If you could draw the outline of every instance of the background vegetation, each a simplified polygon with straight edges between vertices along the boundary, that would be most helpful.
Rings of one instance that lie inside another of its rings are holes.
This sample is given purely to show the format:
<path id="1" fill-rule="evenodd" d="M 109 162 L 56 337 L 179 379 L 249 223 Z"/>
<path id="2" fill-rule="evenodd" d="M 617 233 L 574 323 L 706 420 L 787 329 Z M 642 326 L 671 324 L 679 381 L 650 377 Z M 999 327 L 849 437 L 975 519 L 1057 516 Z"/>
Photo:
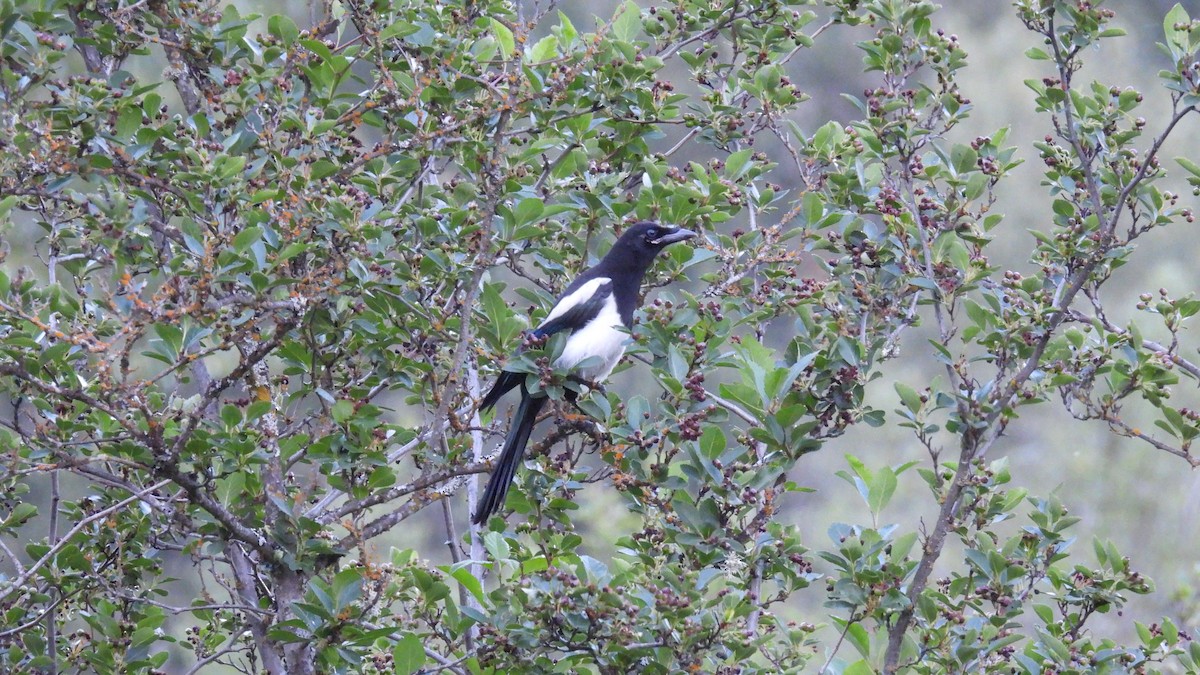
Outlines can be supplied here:
<path id="1" fill-rule="evenodd" d="M 1165 3 L 973 2 L 741 0 L 652 4 L 333 2 L 287 7 L 174 2 L 43 2 L 0 3 L 0 387 L 5 393 L 0 541 L 0 664 L 9 672 L 442 672 L 867 672 L 1195 670 L 1196 485 L 1197 367 L 1185 325 L 1199 309 L 1191 242 L 1200 34 L 1196 8 Z M 557 393 L 564 381 L 547 367 L 557 343 L 514 357 L 523 331 L 632 218 L 656 218 L 701 230 L 701 244 L 673 247 L 657 267 L 626 366 L 604 393 L 552 413 L 510 497 L 507 518 L 468 528 L 468 510 L 506 417 L 480 419 L 474 405 L 500 362 L 520 363 Z"/>

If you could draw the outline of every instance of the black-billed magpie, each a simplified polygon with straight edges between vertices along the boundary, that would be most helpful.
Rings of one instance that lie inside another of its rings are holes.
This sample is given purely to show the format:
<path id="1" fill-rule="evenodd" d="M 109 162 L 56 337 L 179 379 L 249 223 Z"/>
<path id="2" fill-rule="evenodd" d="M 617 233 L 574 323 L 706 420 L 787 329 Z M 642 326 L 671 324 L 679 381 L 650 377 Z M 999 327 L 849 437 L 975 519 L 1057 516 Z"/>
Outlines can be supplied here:
<path id="1" fill-rule="evenodd" d="M 557 368 L 568 369 L 592 357 L 599 357 L 572 374 L 587 383 L 599 383 L 609 375 L 622 357 L 628 335 L 622 330 L 631 328 L 643 278 L 659 252 L 667 245 L 694 237 L 695 231 L 641 220 L 625 231 L 601 261 L 583 273 L 568 286 L 545 319 L 531 334 L 539 339 L 563 331 L 571 331 L 561 353 L 554 363 Z M 475 524 L 481 524 L 501 507 L 527 444 L 538 415 L 546 400 L 546 395 L 531 395 L 525 386 L 527 373 L 504 370 L 479 405 L 481 410 L 491 409 L 501 396 L 520 386 L 521 400 L 512 422 L 501 453 L 484 493 L 478 502 L 472 519 Z"/>

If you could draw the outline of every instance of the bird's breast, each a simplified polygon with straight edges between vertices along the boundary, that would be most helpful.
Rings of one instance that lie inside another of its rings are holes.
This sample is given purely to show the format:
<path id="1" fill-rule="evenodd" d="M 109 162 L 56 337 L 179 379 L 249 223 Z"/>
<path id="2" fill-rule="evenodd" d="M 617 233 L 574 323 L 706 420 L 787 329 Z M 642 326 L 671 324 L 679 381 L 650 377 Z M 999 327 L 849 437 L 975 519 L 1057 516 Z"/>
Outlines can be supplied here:
<path id="1" fill-rule="evenodd" d="M 582 327 L 572 332 L 555 364 L 558 368 L 569 369 L 591 357 L 598 357 L 600 362 L 576 371 L 581 378 L 597 382 L 604 380 L 616 366 L 623 354 L 629 335 L 623 329 L 623 324 L 615 301 L 610 295 L 597 316 Z"/>

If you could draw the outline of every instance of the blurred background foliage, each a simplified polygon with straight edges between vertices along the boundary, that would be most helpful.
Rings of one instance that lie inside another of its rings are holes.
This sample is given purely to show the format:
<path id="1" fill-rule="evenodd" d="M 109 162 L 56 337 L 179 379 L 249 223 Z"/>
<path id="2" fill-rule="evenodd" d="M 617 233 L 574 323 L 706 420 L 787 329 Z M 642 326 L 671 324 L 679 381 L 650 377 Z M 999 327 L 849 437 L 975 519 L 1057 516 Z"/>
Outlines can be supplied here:
<path id="1" fill-rule="evenodd" d="M 1118 437 L 1100 425 L 1077 422 L 1054 403 L 1023 410 L 1022 421 L 993 451 L 1010 460 L 1015 483 L 1041 496 L 1056 491 L 1081 519 L 1074 534 L 1083 543 L 1094 535 L 1113 540 L 1158 586 L 1158 593 L 1132 596 L 1125 617 L 1174 616 L 1187 627 L 1200 627 L 1200 527 L 1200 475 L 1169 456 L 1149 453 L 1135 440 Z M 1030 229 L 1045 228 L 1052 198 L 1039 186 L 1043 168 L 1031 146 L 1046 133 L 1044 119 L 1033 114 L 1030 91 L 1022 82 L 1046 74 L 1040 63 L 1016 56 L 1033 45 L 1006 1 L 958 0 L 943 3 L 937 17 L 948 32 L 956 33 L 966 49 L 970 66 L 961 72 L 960 84 L 976 108 L 958 131 L 962 139 L 1005 126 L 1012 128 L 1009 139 L 1025 162 L 998 186 L 997 211 L 1007 215 L 989 249 L 997 266 L 1033 274 L 1029 261 Z M 917 460 L 926 453 L 904 430 L 889 426 L 882 429 L 852 429 L 845 438 L 804 459 L 806 483 L 818 491 L 792 498 L 806 542 L 820 536 L 820 524 L 851 519 L 859 507 L 846 484 L 832 475 L 844 465 L 841 448 L 872 464 Z M 1111 0 L 1103 5 L 1117 12 L 1116 24 L 1130 33 L 1088 50 L 1080 81 L 1096 79 L 1150 93 L 1165 62 L 1158 47 L 1164 14 L 1176 3 L 1165 0 Z M 1116 272 L 1106 289 L 1111 295 L 1110 309 L 1118 325 L 1137 315 L 1138 295 L 1166 287 L 1182 294 L 1200 287 L 1200 267 L 1194 263 L 1200 241 L 1189 225 L 1140 239 L 1136 259 Z M 862 88 L 844 84 L 864 77 L 855 63 L 828 43 L 815 45 L 813 57 L 794 66 L 796 84 L 814 97 L 797 111 L 809 128 L 825 119 L 849 119 L 855 112 L 835 92 Z M 887 364 L 888 373 L 911 383 L 930 377 L 936 366 L 912 352 Z M 1195 118 L 1182 124 L 1173 156 L 1200 156 L 1200 123 Z M 925 486 L 912 475 L 900 481 L 895 503 L 930 508 L 919 500 Z M 1166 97 L 1150 95 L 1140 115 L 1160 120 L 1170 107 Z M 1115 614 L 1095 618 L 1106 630 L 1129 631 L 1131 625 Z M 1194 405 L 1200 398 L 1194 388 L 1180 387 L 1181 405 Z M 1193 16 L 1200 10 L 1200 2 L 1183 2 Z M 1184 200 L 1200 203 L 1184 186 Z M 886 397 L 893 393 L 876 389 L 871 394 Z"/>
<path id="2" fill-rule="evenodd" d="M 1189 631 L 1200 628 L 1200 476 L 1180 460 L 1109 432 L 1103 425 L 1076 422 L 1055 402 L 1020 409 L 1021 421 L 996 444 L 988 459 L 1008 458 L 1013 479 L 1011 486 L 1039 495 L 1058 494 L 1080 520 L 1072 535 L 1085 544 L 1095 536 L 1114 541 L 1159 588 L 1154 594 L 1133 595 L 1122 616 L 1115 613 L 1095 618 L 1095 631 L 1124 639 L 1136 639 L 1132 619 L 1148 623 L 1168 615 Z M 936 24 L 955 36 L 967 53 L 969 67 L 959 72 L 959 89 L 974 105 L 970 116 L 947 136 L 959 144 L 1006 126 L 1021 163 L 998 186 L 995 211 L 1006 215 L 988 249 L 992 264 L 1033 277 L 1039 273 L 1029 262 L 1033 230 L 1049 230 L 1052 199 L 1041 186 L 1044 167 L 1033 147 L 1047 133 L 1045 117 L 1034 115 L 1033 93 L 1022 82 L 1047 75 L 1044 65 L 1021 55 L 1037 41 L 1017 20 L 1009 3 L 986 0 L 953 0 L 936 13 Z M 802 459 L 788 477 L 808 491 L 786 496 L 778 520 L 796 525 L 803 543 L 824 546 L 831 523 L 867 521 L 871 516 L 850 483 L 838 476 L 851 454 L 872 468 L 927 459 L 927 453 L 907 429 L 887 423 L 879 428 L 854 427 Z M 1140 114 L 1153 121 L 1165 119 L 1169 108 L 1156 79 L 1167 60 L 1154 44 L 1161 40 L 1162 18 L 1174 3 L 1161 0 L 1109 0 L 1126 35 L 1088 48 L 1079 82 L 1100 78 L 1107 84 L 1148 92 Z M 790 117 L 808 135 L 832 120 L 842 125 L 860 117 L 858 109 L 840 94 L 874 87 L 874 77 L 863 72 L 861 53 L 851 45 L 854 38 L 820 40 L 786 65 L 786 76 L 809 97 Z M 1109 316 L 1118 326 L 1139 315 L 1139 296 L 1165 287 L 1180 295 L 1200 286 L 1199 239 L 1183 225 L 1140 238 L 1137 252 L 1106 287 Z M 608 559 L 613 551 L 605 546 L 637 529 L 639 520 L 603 481 L 574 494 L 581 507 L 574 519 L 592 557 Z M 402 532 L 383 536 L 379 542 L 418 550 L 436 564 L 450 563 L 440 511 L 430 508 L 408 520 Z M 883 381 L 925 382 L 937 377 L 941 367 L 921 345 L 937 333 L 927 326 L 912 329 L 898 358 L 885 363 Z M 937 515 L 926 486 L 913 471 L 902 473 L 884 520 L 899 522 L 905 529 L 918 529 Z M 29 219 L 17 217 L 5 232 L 8 269 L 37 263 L 28 253 L 41 247 L 43 232 Z M 820 623 L 828 613 L 821 593 L 796 593 L 778 613 L 784 618 Z M 314 22 L 308 3 L 233 3 L 243 15 L 289 13 L 299 27 Z M 593 16 L 612 17 L 620 2 L 577 2 L 560 8 L 577 26 L 591 28 Z M 1200 125 L 1195 117 L 1180 125 L 1166 155 L 1200 155 Z M 648 370 L 639 364 L 616 375 L 608 390 L 616 393 L 654 389 Z M 757 147 L 779 166 L 770 179 L 787 187 L 802 182 L 782 147 Z M 866 388 L 866 406 L 890 412 L 902 403 L 890 386 Z M 382 399 L 396 409 L 394 425 L 420 424 L 427 408 L 397 399 Z M 684 147 L 670 163 L 709 162 L 712 148 L 697 144 Z M 140 60 L 133 75 L 149 80 L 159 79 L 167 61 Z M 1174 405 L 1200 407 L 1200 395 L 1187 384 L 1177 389 Z M 682 62 L 672 61 L 663 79 L 686 82 Z M 766 339 L 776 345 L 786 342 L 787 326 L 773 326 Z M 674 132 L 654 142 L 656 152 L 672 148 L 681 136 Z M 1189 187 L 1179 181 L 1172 184 L 1186 202 L 1196 203 Z M 804 276 L 820 276 L 823 268 L 810 262 L 800 264 Z M 32 493 L 45 501 L 46 483 L 31 481 Z M 181 559 L 168 571 L 182 578 L 189 565 Z M 786 215 L 777 211 L 762 216 L 765 225 Z M 1184 2 L 1192 16 L 1200 15 L 1200 3 Z M 362 135 L 367 146 L 376 141 L 368 125 Z M 531 303 L 524 297 L 513 305 L 517 314 Z M 187 597 L 187 590 L 176 588 L 172 595 Z"/>
<path id="3" fill-rule="evenodd" d="M 1124 617 L 1172 616 L 1191 628 L 1200 627 L 1200 503 L 1200 475 L 1172 457 L 1149 453 L 1137 441 L 1112 435 L 1104 426 L 1077 422 L 1054 403 L 1025 409 L 1022 422 L 993 451 L 1010 460 L 1015 483 L 1041 496 L 1057 491 L 1081 520 L 1074 534 L 1084 543 L 1094 535 L 1113 540 L 1158 585 L 1158 593 L 1132 596 Z M 1029 229 L 1045 228 L 1052 198 L 1039 186 L 1043 168 L 1031 146 L 1045 134 L 1044 119 L 1033 114 L 1032 93 L 1022 82 L 1046 74 L 1040 63 L 1017 56 L 1033 44 L 1005 1 L 957 0 L 943 3 L 937 17 L 948 32 L 956 33 L 967 51 L 970 66 L 960 73 L 960 86 L 976 107 L 957 133 L 964 139 L 1006 125 L 1024 163 L 997 187 L 998 211 L 1007 215 L 989 249 L 997 265 L 1028 274 Z M 853 429 L 843 438 L 804 459 L 804 484 L 818 490 L 789 499 L 807 542 L 820 537 L 823 523 L 852 520 L 862 506 L 854 500 L 851 488 L 832 474 L 844 466 L 843 452 L 853 453 L 872 465 L 921 459 L 926 453 L 906 431 L 889 425 L 881 429 Z M 1165 60 L 1155 45 L 1163 29 L 1161 18 L 1175 3 L 1168 0 L 1111 0 L 1103 4 L 1117 12 L 1115 24 L 1129 31 L 1128 37 L 1106 41 L 1087 52 L 1081 82 L 1096 79 L 1150 93 Z M 1110 309 L 1119 324 L 1137 315 L 1138 295 L 1164 287 L 1184 293 L 1200 287 L 1200 265 L 1195 264 L 1200 238 L 1188 226 L 1156 233 L 1139 241 L 1137 258 L 1116 272 L 1107 290 L 1111 295 Z M 809 57 L 789 69 L 796 84 L 814 97 L 797 110 L 809 129 L 827 119 L 850 120 L 856 111 L 836 93 L 862 89 L 850 84 L 865 78 L 857 64 L 832 43 L 817 44 Z M 931 376 L 937 367 L 914 350 L 887 364 L 888 374 L 912 383 Z M 1173 155 L 1200 157 L 1200 123 L 1195 118 L 1182 124 Z M 900 481 L 895 504 L 932 509 L 919 498 L 926 487 L 911 474 Z M 1166 114 L 1169 102 L 1163 96 L 1147 96 L 1142 114 L 1152 120 Z M 1130 624 L 1115 614 L 1098 616 L 1095 623 L 1120 632 L 1130 631 Z M 1183 405 L 1195 405 L 1200 394 L 1184 386 L 1178 393 Z M 1194 17 L 1200 9 L 1200 2 L 1183 2 Z M 893 392 L 875 389 L 868 394 L 888 398 Z M 1183 187 L 1184 200 L 1199 202 Z M 877 407 L 892 409 L 880 400 Z"/>

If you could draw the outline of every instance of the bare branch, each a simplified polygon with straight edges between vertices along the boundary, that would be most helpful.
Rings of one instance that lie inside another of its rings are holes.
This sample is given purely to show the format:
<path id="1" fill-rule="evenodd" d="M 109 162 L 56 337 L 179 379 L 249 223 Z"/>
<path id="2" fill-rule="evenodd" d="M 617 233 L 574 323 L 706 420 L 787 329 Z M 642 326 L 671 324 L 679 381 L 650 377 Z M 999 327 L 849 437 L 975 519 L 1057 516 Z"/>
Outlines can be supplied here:
<path id="1" fill-rule="evenodd" d="M 269 637 L 268 633 L 271 623 L 269 617 L 251 614 L 245 618 L 256 645 L 258 656 L 261 660 L 266 671 L 272 675 L 288 675 L 276 642 Z M 255 606 L 259 604 L 254 568 L 254 561 L 235 541 L 228 544 L 228 557 L 235 579 L 237 594 L 246 605 Z"/>

